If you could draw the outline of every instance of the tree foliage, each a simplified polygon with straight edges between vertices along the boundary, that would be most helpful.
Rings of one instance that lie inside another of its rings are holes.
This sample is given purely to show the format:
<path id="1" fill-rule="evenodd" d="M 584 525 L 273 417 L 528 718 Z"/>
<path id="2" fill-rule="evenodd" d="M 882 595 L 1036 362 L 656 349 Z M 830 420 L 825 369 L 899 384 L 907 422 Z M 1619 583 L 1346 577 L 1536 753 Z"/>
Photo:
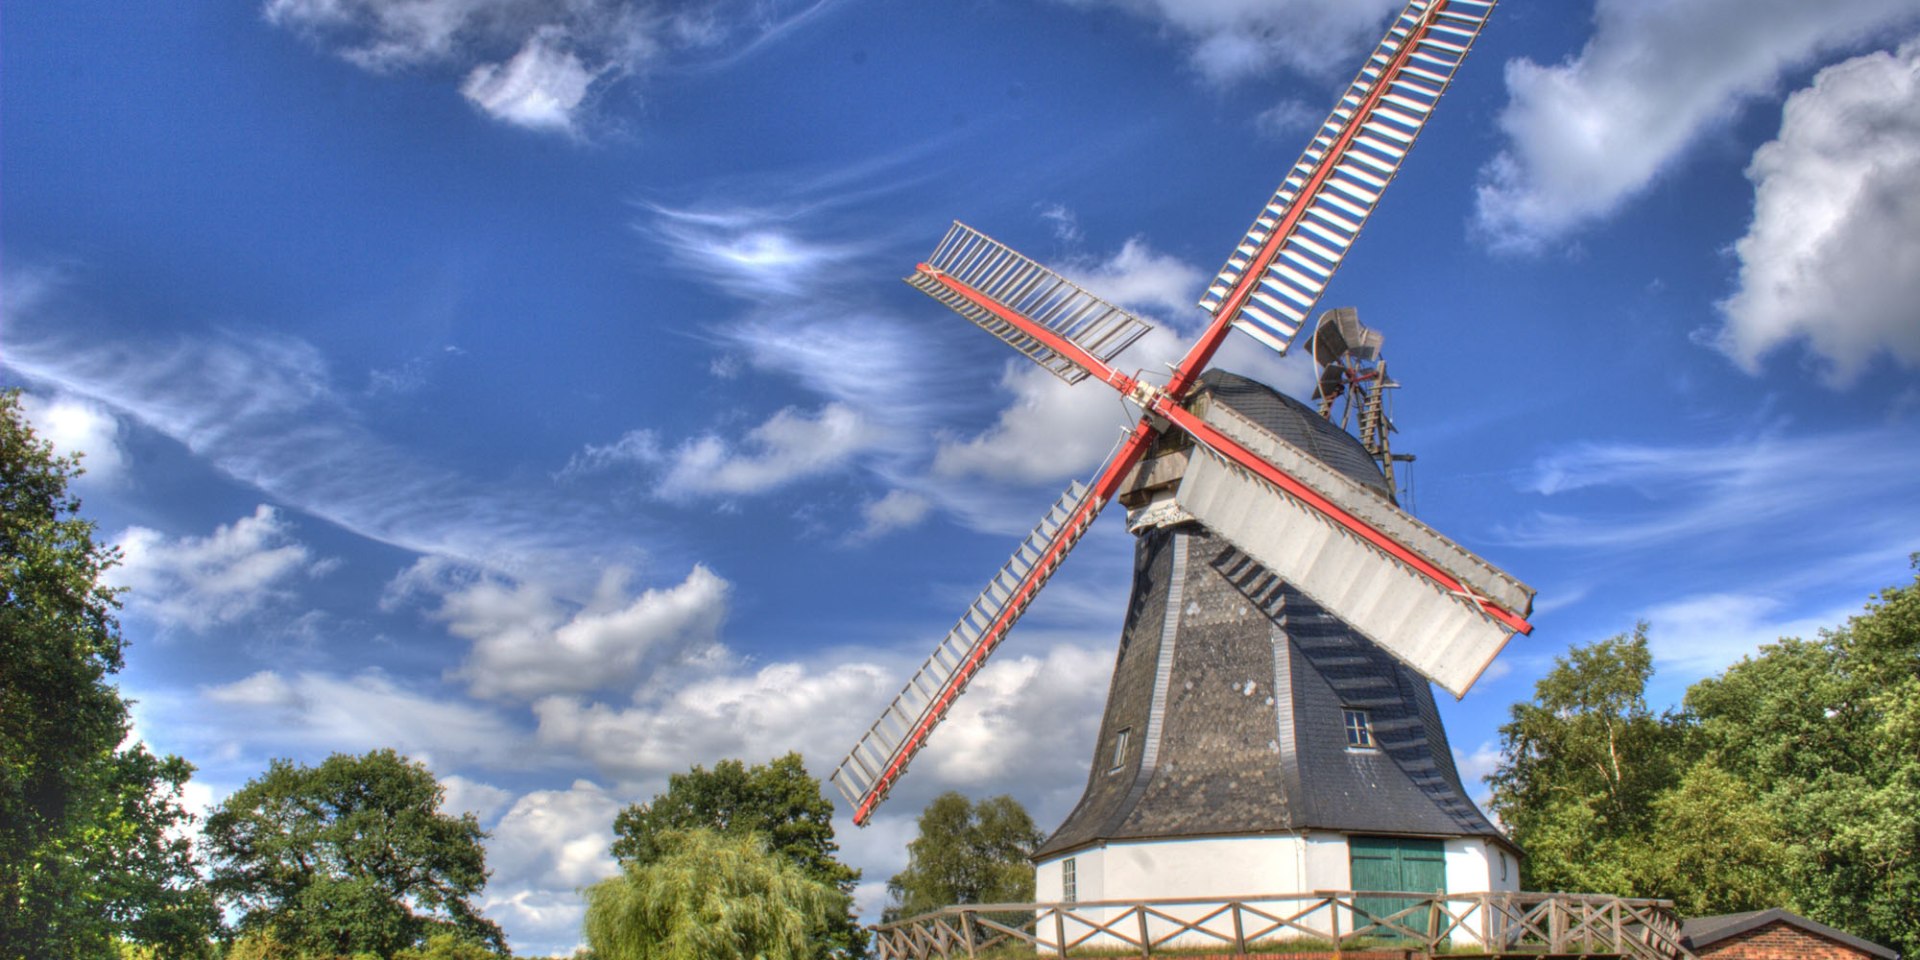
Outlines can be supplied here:
<path id="1" fill-rule="evenodd" d="M 203 951 L 218 918 L 198 881 L 191 849 L 178 830 L 191 819 L 177 799 L 193 768 L 178 757 L 155 758 L 141 744 L 119 749 L 129 730 L 127 704 L 106 678 L 122 666 L 123 641 L 115 618 L 116 596 L 100 579 L 117 560 L 116 550 L 94 542 L 94 524 L 79 516 L 80 503 L 68 486 L 81 472 L 76 458 L 57 457 L 24 420 L 15 392 L 0 393 L 0 957 L 110 957 L 117 954 L 116 937 L 154 946 L 162 956 L 188 956 Z"/>
<path id="2" fill-rule="evenodd" d="M 429 770 L 386 749 L 359 756 L 335 754 L 314 768 L 277 759 L 264 774 L 227 798 L 206 821 L 205 839 L 213 861 L 212 889 L 241 913 L 240 927 L 296 949 L 327 954 L 375 953 L 381 957 L 428 944 L 435 933 L 453 932 L 504 952 L 504 938 L 498 926 L 478 915 L 470 900 L 486 883 L 482 831 L 471 813 L 455 817 L 439 811 L 445 793 Z"/>
<path id="3" fill-rule="evenodd" d="M 958 792 L 948 791 L 932 800 L 917 820 L 918 836 L 908 844 L 909 865 L 889 880 L 889 918 L 912 916 L 959 903 L 1002 903 L 1031 901 L 1034 894 L 1034 870 L 1028 858 L 1043 838 L 1025 808 L 1010 796 L 1002 795 L 974 803 Z"/>
<path id="4" fill-rule="evenodd" d="M 1495 811 L 1529 855 L 1524 876 L 1529 887 L 1667 897 L 1693 915 L 1781 906 L 1912 954 L 1920 945 L 1920 741 L 1920 576 L 1913 583 L 1880 592 L 1861 614 L 1815 640 L 1785 638 L 1687 690 L 1684 711 L 1655 717 L 1645 708 L 1644 687 L 1652 668 L 1643 630 L 1574 651 L 1537 685 L 1533 702 L 1514 705 L 1511 722 L 1502 727 L 1503 760 L 1493 777 Z"/>
<path id="5" fill-rule="evenodd" d="M 763 838 L 750 832 L 722 832 L 710 829 L 662 830 L 650 834 L 652 856 L 644 862 L 627 861 L 622 874 L 587 888 L 586 939 L 601 960 L 803 960 L 818 956 L 817 933 L 833 918 L 847 913 L 847 896 L 834 886 L 815 877 L 789 857 L 770 850 Z"/>
<path id="6" fill-rule="evenodd" d="M 809 877 L 838 892 L 843 905 L 816 934 L 816 956 L 864 957 L 867 936 L 851 913 L 851 893 L 861 874 L 837 859 L 838 847 L 831 822 L 833 807 L 798 753 L 789 753 L 766 764 L 749 766 L 736 759 L 722 760 L 710 770 L 700 767 L 670 777 L 668 790 L 646 804 L 632 804 L 615 817 L 612 853 L 626 867 L 642 867 L 661 861 L 687 830 L 709 829 L 731 837 L 758 835 L 773 854 L 790 862 Z"/>

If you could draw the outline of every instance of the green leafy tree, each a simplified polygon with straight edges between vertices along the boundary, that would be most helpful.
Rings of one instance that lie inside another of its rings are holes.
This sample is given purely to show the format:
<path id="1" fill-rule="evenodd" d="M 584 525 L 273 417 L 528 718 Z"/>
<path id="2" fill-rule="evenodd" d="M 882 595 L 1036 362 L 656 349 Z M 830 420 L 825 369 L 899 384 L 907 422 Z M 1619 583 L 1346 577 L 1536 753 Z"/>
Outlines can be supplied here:
<path id="1" fill-rule="evenodd" d="M 1912 583 L 1880 592 L 1862 614 L 1816 640 L 1784 639 L 1688 690 L 1687 705 L 1698 721 L 1701 737 L 1730 774 L 1765 788 L 1761 799 L 1791 842 L 1779 882 L 1792 893 L 1790 906 L 1815 919 L 1896 947 L 1908 956 L 1920 949 L 1920 768 L 1920 576 Z"/>
<path id="2" fill-rule="evenodd" d="M 1672 719 L 1653 715 L 1643 697 L 1653 667 L 1643 623 L 1633 632 L 1570 651 L 1536 686 L 1534 700 L 1513 705 L 1509 722 L 1501 727 L 1503 759 L 1490 779 L 1493 788 L 1492 809 L 1527 853 L 1522 880 L 1529 888 L 1635 895 L 1660 871 L 1652 842 L 1657 815 L 1655 800 L 1676 782 L 1687 761 L 1685 729 Z"/>
<path id="3" fill-rule="evenodd" d="M 831 884 L 819 880 L 787 856 L 771 851 L 757 834 L 696 829 L 684 831 L 662 830 L 650 834 L 652 857 L 644 863 L 627 861 L 622 874 L 586 889 L 585 937 L 600 960 L 805 960 L 819 955 L 816 935 L 831 919 L 847 912 L 847 896 Z"/>
<path id="4" fill-rule="evenodd" d="M 889 880 L 889 918 L 912 916 L 955 904 L 1029 902 L 1034 896 L 1034 870 L 1028 857 L 1044 838 L 1023 806 L 1006 794 L 972 803 L 958 792 L 949 791 L 935 798 L 918 817 L 918 837 L 909 843 L 907 868 Z"/>
<path id="5" fill-rule="evenodd" d="M 816 956 L 864 957 L 868 937 L 851 913 L 851 893 L 861 874 L 837 859 L 838 847 L 831 822 L 833 807 L 798 753 L 789 753 L 766 764 L 749 766 L 736 759 L 722 760 L 710 770 L 700 767 L 670 777 L 668 790 L 646 804 L 630 805 L 615 817 L 612 853 L 624 866 L 646 866 L 662 859 L 682 831 L 707 828 L 731 836 L 758 835 L 773 854 L 788 860 L 809 877 L 839 892 L 844 908 L 824 920 L 825 928 L 815 933 Z"/>
<path id="6" fill-rule="evenodd" d="M 58 457 L 24 420 L 17 392 L 0 393 L 0 958 L 114 957 L 121 939 L 151 946 L 164 957 L 202 953 L 219 918 L 198 879 L 192 852 L 177 830 L 191 819 L 178 803 L 178 791 L 193 769 L 177 757 L 155 758 L 142 745 L 119 749 L 129 729 L 127 704 L 106 678 L 121 668 L 124 643 L 115 618 L 117 598 L 100 578 L 118 559 L 116 550 L 93 541 L 95 525 L 79 516 L 80 503 L 68 486 L 81 472 L 76 458 Z"/>
<path id="7" fill-rule="evenodd" d="M 479 916 L 469 901 L 486 883 L 482 831 L 471 813 L 456 817 L 439 811 L 445 792 L 428 769 L 386 749 L 359 756 L 335 754 L 314 768 L 277 759 L 264 774 L 227 798 L 206 821 L 205 840 L 213 861 L 213 890 L 241 912 L 240 929 L 267 933 L 273 941 L 301 950 L 331 955 L 369 952 L 382 956 L 426 944 L 433 934 L 452 931 L 504 953 L 504 938 L 497 925 Z"/>

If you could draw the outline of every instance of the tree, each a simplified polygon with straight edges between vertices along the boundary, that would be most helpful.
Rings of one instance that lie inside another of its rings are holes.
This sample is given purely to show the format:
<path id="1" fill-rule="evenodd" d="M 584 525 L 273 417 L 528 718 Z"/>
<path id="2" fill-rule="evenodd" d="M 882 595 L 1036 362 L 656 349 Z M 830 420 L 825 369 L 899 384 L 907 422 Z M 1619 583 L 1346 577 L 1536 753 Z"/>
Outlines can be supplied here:
<path id="1" fill-rule="evenodd" d="M 1765 787 L 1762 800 L 1792 843 L 1778 880 L 1793 893 L 1791 905 L 1810 917 L 1891 945 L 1911 956 L 1920 945 L 1920 781 L 1920 575 L 1912 583 L 1880 592 L 1862 614 L 1816 640 L 1784 639 L 1688 690 L 1687 703 L 1698 722 L 1701 737 L 1729 773 Z"/>
<path id="2" fill-rule="evenodd" d="M 971 803 L 959 792 L 949 791 L 935 798 L 918 817 L 918 837 L 909 843 L 909 865 L 889 880 L 889 918 L 912 916 L 959 903 L 1031 902 L 1034 894 L 1034 870 L 1028 857 L 1043 838 L 1025 809 L 1013 797 L 1004 795 Z"/>
<path id="3" fill-rule="evenodd" d="M 190 846 L 178 839 L 177 828 L 191 819 L 179 805 L 178 791 L 193 769 L 178 757 L 155 758 L 140 744 L 119 750 L 129 731 L 127 704 L 106 678 L 121 668 L 124 645 L 116 619 L 117 598 L 100 578 L 119 559 L 116 550 L 93 541 L 95 525 L 79 516 L 80 502 L 67 488 L 82 472 L 75 457 L 58 457 L 24 420 L 17 392 L 0 392 L 0 958 L 59 956 L 81 958 L 116 956 L 116 937 L 152 945 L 167 957 L 202 952 L 218 919 L 199 883 Z"/>
<path id="4" fill-rule="evenodd" d="M 383 956 L 426 944 L 435 933 L 454 932 L 504 953 L 504 938 L 498 926 L 479 916 L 469 900 L 486 882 L 482 831 L 472 813 L 455 817 L 439 811 L 445 792 L 425 767 L 384 748 L 361 756 L 334 754 L 315 768 L 276 759 L 267 772 L 227 798 L 207 820 L 204 833 L 213 862 L 213 890 L 241 913 L 240 929 L 263 932 L 288 947 L 327 954 L 374 953 Z"/>
<path id="5" fill-rule="evenodd" d="M 845 906 L 818 932 L 816 956 L 864 957 L 868 937 L 851 913 L 851 893 L 861 874 L 836 858 L 838 847 L 831 822 L 833 807 L 798 753 L 789 753 L 766 764 L 749 767 L 737 759 L 722 760 L 711 771 L 696 765 L 690 772 L 670 777 L 668 790 L 647 804 L 633 804 L 616 815 L 612 853 L 624 866 L 639 867 L 661 861 L 682 831 L 707 828 L 732 837 L 759 835 L 774 855 L 785 858 L 809 877 L 839 892 Z"/>
<path id="6" fill-rule="evenodd" d="M 837 888 L 813 876 L 789 857 L 770 850 L 764 839 L 753 833 L 697 829 L 657 831 L 651 835 L 653 857 L 644 863 L 627 861 L 622 874 L 588 887 L 584 933 L 595 955 L 605 960 L 803 960 L 820 955 L 816 935 L 832 919 L 847 913 L 847 896 Z"/>
<path id="7" fill-rule="evenodd" d="M 587 944 L 601 960 L 804 960 L 820 955 L 817 934 L 831 919 L 847 912 L 847 896 L 767 846 L 757 834 L 713 829 L 665 829 L 654 834 L 655 856 L 646 862 L 628 862 L 621 874 L 588 886 Z"/>
<path id="8" fill-rule="evenodd" d="M 1644 623 L 1633 632 L 1573 650 L 1536 684 L 1534 700 L 1513 705 L 1509 722 L 1501 727 L 1502 761 L 1491 777 L 1493 810 L 1528 855 L 1522 877 L 1528 888 L 1637 895 L 1659 871 L 1652 845 L 1656 798 L 1676 782 L 1687 761 L 1684 727 L 1651 714 L 1643 695 L 1653 668 Z"/>

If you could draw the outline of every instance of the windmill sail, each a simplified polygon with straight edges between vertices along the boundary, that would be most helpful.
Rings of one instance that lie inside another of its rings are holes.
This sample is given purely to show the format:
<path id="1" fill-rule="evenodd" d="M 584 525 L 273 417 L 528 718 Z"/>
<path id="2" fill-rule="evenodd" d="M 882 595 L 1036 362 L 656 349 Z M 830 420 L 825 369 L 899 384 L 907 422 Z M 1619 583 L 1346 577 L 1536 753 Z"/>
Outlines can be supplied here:
<path id="1" fill-rule="evenodd" d="M 1092 489 L 1076 480 L 1059 499 L 829 778 L 854 809 L 854 822 L 863 824 L 948 710 L 1068 552 L 1090 526 L 1100 504 Z"/>
<path id="2" fill-rule="evenodd" d="M 1000 307 L 1021 315 L 1105 363 L 1152 328 L 1150 324 L 1093 295 L 1058 274 L 964 224 L 956 222 L 925 264 L 905 281 L 1006 342 L 1052 373 L 1072 384 L 1084 379 L 1090 372 L 1068 356 L 941 282 L 944 277 L 960 282 Z"/>
<path id="3" fill-rule="evenodd" d="M 1203 296 L 1200 305 L 1213 314 L 1232 310 L 1231 324 L 1284 354 L 1359 233 L 1478 34 L 1494 0 L 1413 0 L 1402 12 Z"/>
<path id="4" fill-rule="evenodd" d="M 1263 458 L 1454 581 L 1451 587 L 1409 564 L 1392 559 L 1354 529 L 1268 482 L 1221 454 L 1203 447 L 1187 464 L 1174 497 L 1179 507 L 1409 666 L 1457 696 L 1462 696 L 1515 633 L 1511 624 L 1488 614 L 1486 604 L 1524 616 L 1530 609 L 1534 591 L 1293 444 L 1265 430 L 1221 403 L 1204 403 L 1195 411 L 1206 424 Z"/>

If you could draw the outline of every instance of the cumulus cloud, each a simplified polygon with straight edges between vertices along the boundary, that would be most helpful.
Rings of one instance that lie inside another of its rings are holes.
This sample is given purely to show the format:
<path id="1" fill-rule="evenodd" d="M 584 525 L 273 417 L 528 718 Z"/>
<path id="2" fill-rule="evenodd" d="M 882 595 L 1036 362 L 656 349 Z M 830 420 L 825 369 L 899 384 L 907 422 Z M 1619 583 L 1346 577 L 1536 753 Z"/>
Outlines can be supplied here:
<path id="1" fill-rule="evenodd" d="M 893 531 L 919 525 L 930 511 L 932 504 L 928 498 L 917 493 L 896 489 L 877 499 L 863 504 L 861 510 L 863 525 L 854 535 L 854 539 L 872 539 Z"/>
<path id="2" fill-rule="evenodd" d="M 200 631 L 241 621 L 271 606 L 293 600 L 292 584 L 302 578 L 323 575 L 335 565 L 333 561 L 315 559 L 308 548 L 291 537 L 291 527 L 272 507 L 262 504 L 251 515 L 220 526 L 208 537 L 170 537 L 146 527 L 129 527 L 117 539 L 124 560 L 109 576 L 115 585 L 129 588 L 129 608 L 166 625 Z"/>
<path id="3" fill-rule="evenodd" d="M 47 397 L 32 393 L 22 393 L 20 398 L 23 411 L 41 439 L 51 443 L 57 456 L 80 455 L 85 472 L 81 480 L 83 484 L 110 486 L 118 485 L 126 479 L 127 455 L 121 445 L 122 429 L 117 417 L 103 405 L 82 398 L 60 394 Z"/>
<path id="4" fill-rule="evenodd" d="M 1613 212 L 1671 167 L 1704 132 L 1728 121 L 1742 104 L 1773 91 L 1783 73 L 1820 55 L 1916 17 L 1911 0 L 1841 0 L 1812 4 L 1783 0 L 1698 0 L 1686 3 L 1647 3 L 1634 0 L 1601 0 L 1596 4 L 1594 33 L 1581 53 L 1559 64 L 1542 65 L 1523 58 L 1509 62 L 1505 76 L 1510 100 L 1499 121 L 1508 145 L 1482 170 L 1476 222 L 1497 247 L 1535 249 Z"/>
<path id="5" fill-rule="evenodd" d="M 267 669 L 233 682 L 202 687 L 199 696 L 209 710 L 221 718 L 221 734 L 235 741 L 226 748 L 207 752 L 283 756 L 290 746 L 317 752 L 361 752 L 390 747 L 439 770 L 471 764 L 497 769 L 518 769 L 529 765 L 526 737 L 502 716 L 486 708 L 446 698 L 405 685 L 381 672 L 369 670 L 346 678 L 311 671 L 287 674 Z"/>
<path id="6" fill-rule="evenodd" d="M 1021 483 L 1055 482 L 1089 473 L 1106 459 L 1136 417 L 1114 392 L 1088 381 L 1072 386 L 1021 358 L 1005 366 L 1000 385 L 1013 398 L 989 428 L 973 435 L 945 437 L 934 454 L 932 473 L 943 478 L 983 477 Z M 1187 350 L 1186 333 L 1206 317 L 1192 305 L 1206 276 L 1194 266 L 1155 251 L 1136 237 L 1107 259 L 1079 259 L 1061 265 L 1061 272 L 1099 297 L 1142 312 L 1160 310 L 1189 322 L 1173 328 L 1157 326 L 1116 358 L 1113 365 L 1124 370 L 1138 370 L 1150 378 L 1161 374 Z M 1313 373 L 1302 357 L 1283 360 L 1247 337 L 1231 336 L 1213 363 L 1271 384 L 1284 391 L 1296 392 L 1309 387 Z"/>
<path id="7" fill-rule="evenodd" d="M 502 121 L 535 130 L 574 132 L 576 113 L 596 77 L 573 52 L 567 50 L 557 30 L 544 29 L 534 34 L 512 58 L 503 64 L 484 64 L 474 67 L 461 86 L 461 93 L 481 110 Z"/>
<path id="8" fill-rule="evenodd" d="M 687 440 L 671 450 L 663 448 L 653 430 L 632 431 L 608 446 L 590 445 L 572 458 L 560 475 L 573 478 L 622 466 L 638 466 L 658 473 L 653 493 L 668 500 L 760 494 L 805 479 L 839 470 L 859 454 L 882 445 L 885 432 L 849 405 L 832 401 L 813 413 L 785 407 L 735 441 L 712 433 Z"/>
<path id="9" fill-rule="evenodd" d="M 556 693 L 578 693 L 626 687 L 648 671 L 718 662 L 726 655 L 718 637 L 727 612 L 728 582 L 698 564 L 679 585 L 631 593 L 627 571 L 612 568 L 604 574 L 590 601 L 580 606 L 567 603 L 545 586 L 531 581 L 512 582 L 429 558 L 416 563 L 390 586 L 386 604 L 390 609 L 413 597 L 426 597 L 436 604 L 427 615 L 445 625 L 449 633 L 473 642 L 467 658 L 455 673 L 477 697 L 530 699 Z"/>
<path id="10" fill-rule="evenodd" d="M 1321 75 L 1349 65 L 1383 32 L 1386 16 L 1405 6 L 1400 0 L 1358 0 L 1331 4 L 1316 0 L 1067 0 L 1071 5 L 1089 8 L 1114 7 L 1160 25 L 1187 46 L 1192 67 L 1211 83 L 1228 84 L 1282 68 Z"/>
<path id="11" fill-rule="evenodd" d="M 787 407 L 752 429 L 737 444 L 711 434 L 686 443 L 670 456 L 668 469 L 661 481 L 662 494 L 669 496 L 710 496 L 760 493 L 805 478 L 833 471 L 861 452 L 877 446 L 881 432 L 854 408 L 831 402 L 812 415 Z"/>
<path id="12" fill-rule="evenodd" d="M 618 871 L 610 852 L 613 819 L 623 805 L 599 786 L 585 779 L 573 782 L 567 789 L 533 791 L 520 797 L 493 828 L 487 846 L 490 877 L 480 905 L 486 913 L 513 931 L 516 950 L 567 953 L 579 942 L 584 903 L 576 891 Z"/>
<path id="13" fill-rule="evenodd" d="M 1808 87 L 1787 100 L 1779 137 L 1757 150 L 1747 174 L 1757 187 L 1753 223 L 1735 248 L 1741 263 L 1738 290 L 1720 305 L 1725 321 L 1713 342 L 1746 371 L 1758 374 L 1764 355 L 1799 338 L 1825 361 L 1827 382 L 1840 387 L 1855 380 L 1882 350 L 1906 367 L 1920 366 L 1920 195 L 1920 38 L 1893 52 L 1871 53 L 1822 70 Z"/>

